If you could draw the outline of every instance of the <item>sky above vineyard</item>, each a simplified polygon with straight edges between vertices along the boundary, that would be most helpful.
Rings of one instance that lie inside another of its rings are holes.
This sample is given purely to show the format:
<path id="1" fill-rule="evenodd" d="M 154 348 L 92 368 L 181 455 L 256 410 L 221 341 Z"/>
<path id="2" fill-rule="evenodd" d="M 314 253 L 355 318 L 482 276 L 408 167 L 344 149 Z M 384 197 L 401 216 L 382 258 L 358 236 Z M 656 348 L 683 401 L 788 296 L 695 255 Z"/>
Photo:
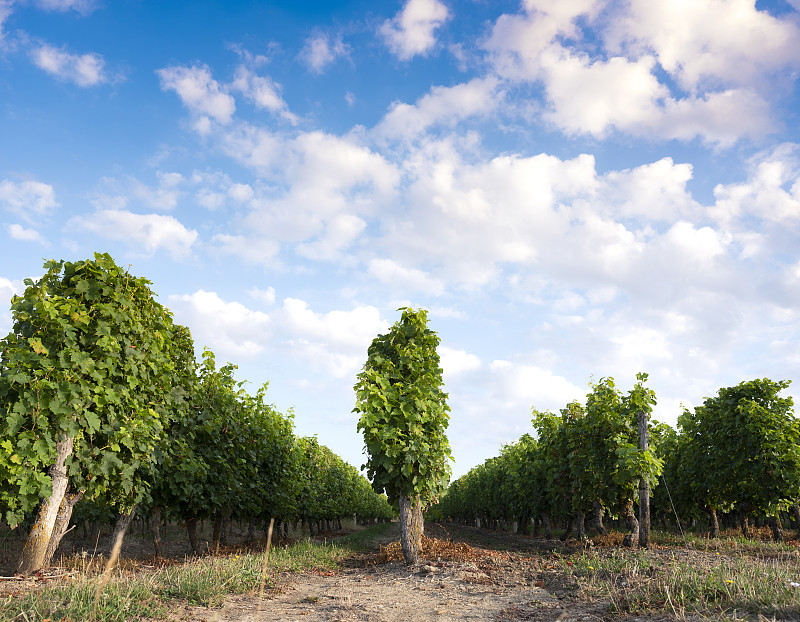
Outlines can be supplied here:
<path id="1" fill-rule="evenodd" d="M 552 411 L 586 395 L 589 381 L 612 375 L 625 391 L 644 370 L 659 399 L 655 417 L 674 425 L 682 406 L 696 405 L 719 388 L 757 377 L 800 381 L 800 89 L 800 0 L 627 0 L 523 0 L 292 1 L 0 0 L 0 295 L 5 302 L 23 289 L 23 279 L 41 275 L 43 259 L 85 259 L 100 250 L 151 281 L 160 301 L 221 361 L 233 361 L 253 388 L 269 380 L 269 397 L 282 412 L 294 408 L 297 434 L 314 435 L 355 466 L 363 463 L 352 389 L 371 340 L 399 318 L 399 306 L 425 307 L 442 341 L 440 352 L 452 412 L 449 433 L 457 476 L 530 430 L 531 407 Z M 12 327 L 8 303 L 0 306 L 0 333 Z"/>

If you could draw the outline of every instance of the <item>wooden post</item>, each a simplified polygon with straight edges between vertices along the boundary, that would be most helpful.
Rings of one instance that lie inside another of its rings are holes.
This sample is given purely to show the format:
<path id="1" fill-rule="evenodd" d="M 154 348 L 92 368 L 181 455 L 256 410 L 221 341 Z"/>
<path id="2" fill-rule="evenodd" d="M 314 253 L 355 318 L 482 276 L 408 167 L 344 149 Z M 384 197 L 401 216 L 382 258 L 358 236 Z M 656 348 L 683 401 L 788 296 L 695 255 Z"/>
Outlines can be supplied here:
<path id="1" fill-rule="evenodd" d="M 644 476 L 640 476 L 639 489 L 639 521 L 640 525 L 639 536 L 639 545 L 643 548 L 648 548 L 649 544 L 650 528 L 650 495 L 649 484 Z M 639 447 L 644 453 L 648 448 L 648 413 L 639 410 L 638 416 Z"/>

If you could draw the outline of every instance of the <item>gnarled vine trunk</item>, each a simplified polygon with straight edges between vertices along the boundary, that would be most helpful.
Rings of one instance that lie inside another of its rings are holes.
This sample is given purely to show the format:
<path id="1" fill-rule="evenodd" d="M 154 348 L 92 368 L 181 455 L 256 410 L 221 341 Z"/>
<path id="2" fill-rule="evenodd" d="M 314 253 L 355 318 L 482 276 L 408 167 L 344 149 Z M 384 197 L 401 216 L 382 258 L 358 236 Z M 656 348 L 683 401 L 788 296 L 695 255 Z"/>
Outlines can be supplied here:
<path id="1" fill-rule="evenodd" d="M 596 500 L 593 502 L 594 518 L 594 522 L 595 528 L 598 533 L 602 535 L 606 533 L 606 530 L 603 524 L 603 506 L 601 500 Z"/>
<path id="2" fill-rule="evenodd" d="M 156 505 L 151 508 L 150 523 L 150 529 L 152 536 L 154 551 L 154 555 L 157 559 L 163 557 L 163 551 L 161 544 L 160 524 L 161 520 L 161 506 Z"/>
<path id="3" fill-rule="evenodd" d="M 749 517 L 750 505 L 747 503 L 742 503 L 738 506 L 737 511 L 739 524 L 742 534 L 745 538 L 750 538 L 749 525 Z"/>
<path id="4" fill-rule="evenodd" d="M 45 559 L 45 565 L 50 565 L 63 537 L 67 533 L 69 524 L 74 507 L 84 494 L 83 490 L 77 492 L 68 490 L 63 497 L 47 549 Z"/>
<path id="5" fill-rule="evenodd" d="M 410 565 L 418 563 L 424 529 L 421 502 L 419 497 L 401 497 L 399 500 L 401 535 L 401 545 L 405 562 Z"/>
<path id="6" fill-rule="evenodd" d="M 232 513 L 232 509 L 227 507 L 216 511 L 212 537 L 212 546 L 215 555 L 219 553 L 220 544 L 226 545 L 225 528 L 229 520 Z"/>
<path id="7" fill-rule="evenodd" d="M 545 537 L 548 541 L 552 539 L 552 530 L 550 518 L 547 513 L 542 513 L 542 520 L 545 532 Z"/>
<path id="8" fill-rule="evenodd" d="M 709 514 L 709 518 L 710 534 L 711 538 L 720 538 L 720 532 L 718 519 L 717 512 L 715 507 L 709 507 L 708 510 Z"/>
<path id="9" fill-rule="evenodd" d="M 18 566 L 18 572 L 22 574 L 31 574 L 45 565 L 48 547 L 58 515 L 60 507 L 68 486 L 68 476 L 65 465 L 67 459 L 73 452 L 73 438 L 66 438 L 59 441 L 56 448 L 57 454 L 55 463 L 49 467 L 49 472 L 52 482 L 52 491 L 50 497 L 42 501 L 34 524 L 25 543 Z"/>
<path id="10" fill-rule="evenodd" d="M 199 550 L 199 546 L 197 536 L 197 517 L 191 517 L 186 521 L 187 529 L 187 534 L 190 542 L 190 546 L 194 555 L 200 555 L 201 551 Z"/>
<path id="11" fill-rule="evenodd" d="M 769 524 L 773 534 L 773 540 L 780 543 L 783 539 L 783 530 L 782 525 L 779 514 L 777 512 L 775 515 L 769 518 Z"/>
<path id="12" fill-rule="evenodd" d="M 637 519 L 633 508 L 634 504 L 632 498 L 623 503 L 621 510 L 623 516 L 630 531 L 623 537 L 623 546 L 630 547 L 638 544 L 639 540 L 639 523 Z"/>
<path id="13" fill-rule="evenodd" d="M 566 527 L 564 533 L 560 537 L 561 542 L 566 542 L 572 532 L 574 519 L 571 517 L 567 520 Z"/>
<path id="14" fill-rule="evenodd" d="M 110 563 L 112 567 L 119 555 L 126 532 L 135 515 L 136 505 L 134 505 L 129 511 L 120 513 L 117 518 L 111 540 L 112 547 L 110 553 Z"/>
<path id="15" fill-rule="evenodd" d="M 576 517 L 577 532 L 577 536 L 578 540 L 582 542 L 587 539 L 585 531 L 585 515 L 583 512 L 579 512 Z"/>

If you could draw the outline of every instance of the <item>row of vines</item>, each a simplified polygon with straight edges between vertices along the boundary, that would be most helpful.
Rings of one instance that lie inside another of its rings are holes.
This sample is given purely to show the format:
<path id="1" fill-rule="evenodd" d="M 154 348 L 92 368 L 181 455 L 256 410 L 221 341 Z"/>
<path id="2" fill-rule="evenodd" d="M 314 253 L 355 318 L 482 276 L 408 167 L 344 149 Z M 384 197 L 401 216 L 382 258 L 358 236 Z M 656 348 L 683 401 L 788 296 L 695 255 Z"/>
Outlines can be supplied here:
<path id="1" fill-rule="evenodd" d="M 214 520 L 214 545 L 226 520 L 247 521 L 253 527 L 274 520 L 312 524 L 354 516 L 358 519 L 390 518 L 393 513 L 384 495 L 377 495 L 359 472 L 314 439 L 294 436 L 292 413 L 282 414 L 266 401 L 266 384 L 251 395 L 234 376 L 235 365 L 217 366 L 213 353 L 207 349 L 197 363 L 190 330 L 174 323 L 170 312 L 156 301 L 146 279 L 135 277 L 117 266 L 109 255 L 96 254 L 92 261 L 45 263 L 46 274 L 37 281 L 27 280 L 25 293 L 12 299 L 13 330 L 0 344 L 0 511 L 8 526 L 31 524 L 18 569 L 29 573 L 48 564 L 73 517 L 116 518 L 116 535 L 122 534 L 135 514 L 150 520 L 157 555 L 160 541 L 159 524 L 170 519 L 185 522 L 192 548 L 199 553 L 196 529 L 199 521 Z"/>
<path id="2" fill-rule="evenodd" d="M 647 374 L 638 374 L 634 388 L 623 394 L 609 377 L 592 384 L 585 403 L 572 402 L 558 413 L 534 411 L 533 426 L 536 435 L 528 434 L 503 448 L 499 456 L 491 458 L 451 484 L 442 499 L 428 511 L 431 516 L 490 526 L 516 523 L 525 534 L 532 525 L 550 538 L 555 521 L 564 525 L 563 540 L 577 527 L 577 536 L 584 539 L 587 515 L 596 531 L 605 534 L 604 518 L 624 522 L 629 530 L 624 543 L 636 543 L 639 528 L 636 510 L 641 477 L 649 483 L 651 513 L 665 525 L 674 519 L 679 524 L 703 520 L 712 536 L 718 536 L 721 518 L 739 527 L 747 537 L 751 519 L 770 523 L 775 539 L 782 538 L 781 514 L 800 524 L 800 424 L 794 415 L 792 398 L 778 395 L 790 382 L 758 379 L 722 389 L 695 409 L 685 409 L 678 419 L 678 429 L 653 421 L 648 422 L 649 446 L 640 450 L 637 423 L 641 412 L 648 416 L 657 398 L 646 386 Z"/>

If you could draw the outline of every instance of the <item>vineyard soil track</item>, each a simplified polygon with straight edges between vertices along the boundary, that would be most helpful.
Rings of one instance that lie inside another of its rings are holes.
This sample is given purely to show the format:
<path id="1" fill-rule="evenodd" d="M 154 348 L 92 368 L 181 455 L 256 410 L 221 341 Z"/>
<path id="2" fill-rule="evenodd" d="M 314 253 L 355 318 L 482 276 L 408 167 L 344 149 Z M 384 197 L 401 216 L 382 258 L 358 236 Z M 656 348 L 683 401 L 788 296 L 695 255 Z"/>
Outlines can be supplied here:
<path id="1" fill-rule="evenodd" d="M 457 559 L 442 557 L 422 560 L 419 565 L 410 567 L 399 561 L 384 561 L 379 554 L 366 555 L 334 573 L 306 573 L 284 576 L 277 594 L 267 601 L 245 595 L 229 597 L 221 609 L 186 606 L 171 618 L 171 622 L 194 620 L 222 622 L 269 621 L 280 622 L 323 621 L 417 622 L 470 620 L 499 621 L 533 620 L 586 621 L 606 620 L 651 622 L 670 619 L 664 616 L 622 616 L 609 614 L 609 601 L 588 601 L 580 597 L 580 584 L 563 573 L 545 570 L 540 555 L 535 554 L 540 547 L 563 549 L 562 544 L 458 527 L 444 528 L 428 524 L 425 533 L 441 539 L 452 538 L 456 541 L 481 539 L 486 545 L 461 546 L 470 552 Z M 396 525 L 375 547 L 385 546 L 400 536 Z"/>

